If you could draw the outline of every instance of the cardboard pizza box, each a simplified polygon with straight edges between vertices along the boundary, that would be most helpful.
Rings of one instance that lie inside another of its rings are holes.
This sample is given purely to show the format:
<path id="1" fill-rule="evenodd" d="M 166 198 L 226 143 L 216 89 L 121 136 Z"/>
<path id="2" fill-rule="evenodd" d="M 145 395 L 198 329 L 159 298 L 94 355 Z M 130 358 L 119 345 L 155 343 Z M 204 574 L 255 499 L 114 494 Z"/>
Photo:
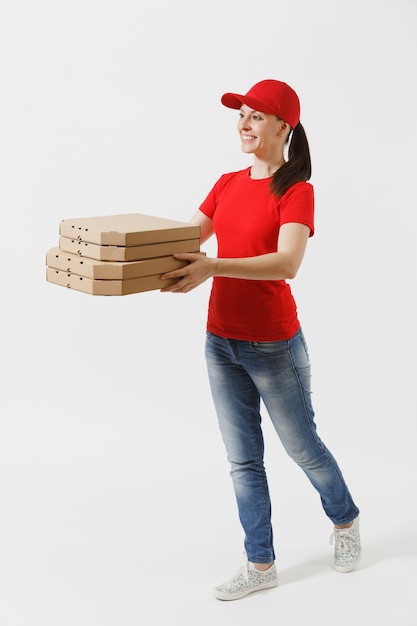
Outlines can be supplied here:
<path id="1" fill-rule="evenodd" d="M 195 239 L 200 239 L 200 227 L 185 222 L 137 213 L 67 219 L 61 221 L 59 227 L 59 234 L 71 240 L 76 240 L 104 246 L 122 246 L 126 247 Z"/>
<path id="2" fill-rule="evenodd" d="M 165 273 L 185 266 L 187 262 L 176 259 L 171 255 L 138 261 L 124 262 L 120 262 L 102 261 L 66 252 L 60 248 L 54 247 L 49 250 L 46 255 L 46 265 L 51 268 L 63 271 L 68 274 L 74 274 L 93 279 L 104 280 L 123 280 Z"/>
<path id="3" fill-rule="evenodd" d="M 147 276 L 122 280 L 101 280 L 93 279 L 48 267 L 46 269 L 46 280 L 51 283 L 93 295 L 119 296 L 159 289 L 170 284 L 175 283 L 176 279 L 162 281 L 159 275 Z"/>
<path id="4" fill-rule="evenodd" d="M 103 261 L 135 261 L 171 255 L 182 252 L 199 252 L 200 246 L 200 238 L 192 239 L 126 247 L 124 246 L 100 245 L 82 241 L 75 239 L 71 239 L 61 236 L 59 239 L 59 247 L 64 251 L 79 255 L 80 256 Z"/>

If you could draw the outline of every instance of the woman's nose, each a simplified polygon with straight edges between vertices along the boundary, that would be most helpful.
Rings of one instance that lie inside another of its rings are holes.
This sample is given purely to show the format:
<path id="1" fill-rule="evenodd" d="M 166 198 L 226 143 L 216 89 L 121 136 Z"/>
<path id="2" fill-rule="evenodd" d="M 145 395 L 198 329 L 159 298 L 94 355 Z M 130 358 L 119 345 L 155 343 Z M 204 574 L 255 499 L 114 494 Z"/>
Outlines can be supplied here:
<path id="1" fill-rule="evenodd" d="M 247 130 L 250 126 L 250 120 L 249 116 L 245 116 L 239 119 L 239 127 L 243 130 Z"/>

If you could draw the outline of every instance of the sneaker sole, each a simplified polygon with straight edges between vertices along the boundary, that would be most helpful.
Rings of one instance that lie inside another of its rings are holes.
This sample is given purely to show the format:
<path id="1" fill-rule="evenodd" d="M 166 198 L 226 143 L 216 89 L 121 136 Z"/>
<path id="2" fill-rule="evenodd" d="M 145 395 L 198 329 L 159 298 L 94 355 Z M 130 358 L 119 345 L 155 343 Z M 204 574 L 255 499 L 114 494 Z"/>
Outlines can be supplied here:
<path id="1" fill-rule="evenodd" d="M 352 571 L 356 568 L 359 563 L 361 559 L 361 557 L 359 557 L 357 561 L 349 566 L 344 566 L 346 567 L 340 566 L 335 566 L 336 571 L 340 572 L 341 573 L 348 573 Z"/>
<path id="2" fill-rule="evenodd" d="M 213 591 L 214 597 L 219 600 L 226 601 L 236 600 L 244 597 L 252 593 L 259 591 L 264 590 L 278 586 L 278 580 L 271 580 L 273 581 L 266 582 L 254 588 L 249 589 L 238 592 L 233 593 L 221 592 L 216 587 Z"/>

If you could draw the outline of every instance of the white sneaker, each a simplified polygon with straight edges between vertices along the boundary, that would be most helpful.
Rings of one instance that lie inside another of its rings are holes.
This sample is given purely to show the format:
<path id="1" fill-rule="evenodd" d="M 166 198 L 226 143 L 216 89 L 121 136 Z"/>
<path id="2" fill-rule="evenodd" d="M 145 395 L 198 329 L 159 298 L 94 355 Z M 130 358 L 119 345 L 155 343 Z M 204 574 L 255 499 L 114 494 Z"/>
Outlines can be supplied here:
<path id="1" fill-rule="evenodd" d="M 273 564 L 265 571 L 258 571 L 252 563 L 247 561 L 231 579 L 215 587 L 213 591 L 215 597 L 220 600 L 234 600 L 239 599 L 253 592 L 254 592 L 278 586 L 278 578 L 275 564 Z"/>
<path id="2" fill-rule="evenodd" d="M 351 527 L 340 529 L 335 528 L 330 538 L 330 542 L 335 544 L 334 562 L 335 568 L 337 571 L 345 573 L 352 571 L 356 566 L 358 564 L 361 557 L 361 546 L 359 532 L 359 517 L 357 517 Z"/>

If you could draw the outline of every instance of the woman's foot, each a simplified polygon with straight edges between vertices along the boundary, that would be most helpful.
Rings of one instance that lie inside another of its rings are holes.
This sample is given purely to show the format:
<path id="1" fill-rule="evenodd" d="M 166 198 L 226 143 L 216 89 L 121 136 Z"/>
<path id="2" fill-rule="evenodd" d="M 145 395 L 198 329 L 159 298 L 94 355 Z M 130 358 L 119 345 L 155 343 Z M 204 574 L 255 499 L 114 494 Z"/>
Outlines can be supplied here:
<path id="1" fill-rule="evenodd" d="M 334 531 L 331 536 L 330 540 L 335 546 L 334 561 L 335 569 L 340 572 L 346 573 L 352 571 L 357 565 L 361 557 L 361 545 L 359 531 L 359 516 L 354 521 L 347 525 L 335 526 Z"/>
<path id="2" fill-rule="evenodd" d="M 276 568 L 274 563 L 266 565 L 264 564 L 254 564 L 247 561 L 232 578 L 214 588 L 213 592 L 215 597 L 220 600 L 234 600 L 242 598 L 247 595 L 254 592 L 274 587 L 278 585 L 278 578 Z M 264 570 L 257 569 L 259 566 L 264 567 L 268 568 Z"/>

